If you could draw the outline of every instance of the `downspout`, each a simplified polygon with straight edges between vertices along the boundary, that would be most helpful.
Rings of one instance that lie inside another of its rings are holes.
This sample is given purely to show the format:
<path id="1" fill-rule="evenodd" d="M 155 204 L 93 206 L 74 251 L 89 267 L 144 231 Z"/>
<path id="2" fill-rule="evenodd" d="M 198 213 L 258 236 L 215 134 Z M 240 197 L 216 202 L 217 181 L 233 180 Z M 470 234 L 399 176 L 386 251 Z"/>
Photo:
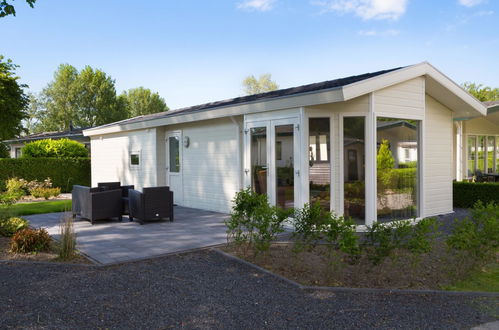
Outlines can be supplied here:
<path id="1" fill-rule="evenodd" d="M 458 181 L 462 181 L 463 179 L 463 165 L 462 167 L 463 161 L 463 122 L 461 121 L 457 121 L 455 122 L 456 126 L 456 159 L 456 180 Z"/>
<path id="2" fill-rule="evenodd" d="M 238 179 L 238 190 L 242 190 L 242 177 L 243 173 L 242 162 L 242 148 L 241 143 L 242 125 L 236 120 L 234 116 L 230 116 L 231 121 L 235 124 L 236 128 L 237 144 L 238 154 L 237 152 L 237 157 Z"/>

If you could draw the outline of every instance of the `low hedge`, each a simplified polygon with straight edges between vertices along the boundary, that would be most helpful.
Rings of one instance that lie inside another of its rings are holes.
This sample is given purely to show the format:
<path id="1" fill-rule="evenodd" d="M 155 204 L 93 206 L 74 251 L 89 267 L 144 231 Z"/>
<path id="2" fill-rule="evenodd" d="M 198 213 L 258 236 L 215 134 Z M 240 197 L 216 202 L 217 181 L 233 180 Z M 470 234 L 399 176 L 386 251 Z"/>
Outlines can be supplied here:
<path id="1" fill-rule="evenodd" d="M 473 207 L 476 202 L 480 200 L 484 203 L 494 202 L 499 203 L 499 183 L 484 183 L 462 182 L 453 182 L 453 201 L 454 207 L 469 208 Z"/>
<path id="2" fill-rule="evenodd" d="M 70 192 L 74 184 L 90 186 L 91 182 L 91 173 L 90 158 L 69 158 L 65 159 L 49 158 L 22 158 L 18 159 L 0 159 L 0 190 L 5 190 L 5 180 L 14 177 L 22 178 L 29 181 L 34 180 L 42 181 L 50 176 L 54 187 L 60 187 L 62 192 Z"/>

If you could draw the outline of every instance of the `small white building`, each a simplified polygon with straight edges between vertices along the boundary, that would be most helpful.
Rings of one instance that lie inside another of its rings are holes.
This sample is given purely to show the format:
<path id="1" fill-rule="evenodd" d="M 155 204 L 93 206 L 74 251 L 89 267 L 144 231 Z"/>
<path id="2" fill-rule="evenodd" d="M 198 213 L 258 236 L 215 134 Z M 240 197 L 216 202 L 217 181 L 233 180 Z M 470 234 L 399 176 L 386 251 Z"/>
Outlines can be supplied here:
<path id="1" fill-rule="evenodd" d="M 488 114 L 485 106 L 428 63 L 371 73 L 222 101 L 130 119 L 86 130 L 83 135 L 91 137 L 92 185 L 105 181 L 118 181 L 138 187 L 169 185 L 173 192 L 177 205 L 229 213 L 235 193 L 248 185 L 260 193 L 267 193 L 270 203 L 284 207 L 300 207 L 309 202 L 319 202 L 324 208 L 353 217 L 360 223 L 371 224 L 377 220 L 425 217 L 452 212 L 452 182 L 454 178 L 454 120 L 461 118 L 479 117 Z"/>

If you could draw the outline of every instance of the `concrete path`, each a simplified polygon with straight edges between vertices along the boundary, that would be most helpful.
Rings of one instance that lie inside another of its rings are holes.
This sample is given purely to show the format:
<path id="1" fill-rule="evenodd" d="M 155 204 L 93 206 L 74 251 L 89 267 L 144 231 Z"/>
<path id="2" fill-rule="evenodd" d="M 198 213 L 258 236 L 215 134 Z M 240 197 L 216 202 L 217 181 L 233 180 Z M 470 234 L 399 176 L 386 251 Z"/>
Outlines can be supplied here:
<path id="1" fill-rule="evenodd" d="M 151 222 L 141 225 L 137 222 L 129 222 L 127 217 L 123 217 L 123 222 L 111 221 L 99 221 L 92 226 L 89 221 L 77 219 L 75 223 L 75 230 L 77 234 L 77 247 L 80 251 L 101 264 L 110 264 L 135 260 L 211 246 L 226 243 L 226 228 L 223 222 L 229 215 L 225 214 L 175 206 L 175 222 Z M 27 216 L 32 226 L 46 228 L 56 239 L 59 235 L 59 222 L 64 213 L 50 213 L 37 215 Z"/>

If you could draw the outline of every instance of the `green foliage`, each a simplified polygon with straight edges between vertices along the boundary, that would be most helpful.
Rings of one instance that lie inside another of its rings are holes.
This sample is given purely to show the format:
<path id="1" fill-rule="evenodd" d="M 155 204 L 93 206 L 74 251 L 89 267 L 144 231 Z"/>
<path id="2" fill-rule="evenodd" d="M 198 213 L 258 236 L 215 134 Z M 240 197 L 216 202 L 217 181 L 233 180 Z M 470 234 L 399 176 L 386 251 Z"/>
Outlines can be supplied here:
<path id="1" fill-rule="evenodd" d="M 262 75 L 257 79 L 252 75 L 247 77 L 243 80 L 243 87 L 246 94 L 250 95 L 268 92 L 278 90 L 279 86 L 276 82 L 271 79 L 271 74 L 267 73 Z"/>
<path id="2" fill-rule="evenodd" d="M 90 186 L 91 182 L 90 177 L 90 159 L 86 158 L 66 158 L 62 159 L 52 158 L 25 158 L 20 159 L 0 159 L 0 185 L 6 180 L 13 177 L 21 177 L 29 181 L 33 180 L 44 181 L 47 177 L 52 178 L 53 186 L 60 187 L 62 192 L 70 192 L 74 184 Z"/>
<path id="3" fill-rule="evenodd" d="M 495 183 L 484 183 L 462 182 L 453 182 L 453 199 L 454 207 L 467 208 L 471 208 L 477 201 L 481 201 L 486 204 L 492 202 L 499 204 L 499 184 Z"/>
<path id="4" fill-rule="evenodd" d="M 42 92 L 41 97 L 44 101 L 46 110 L 41 117 L 40 129 L 50 131 L 55 130 L 62 131 L 69 130 L 71 123 L 78 127 L 87 127 L 105 124 L 127 118 L 126 105 L 123 100 L 117 97 L 115 87 L 115 81 L 100 70 L 91 68 L 89 65 L 79 72 L 76 68 L 68 64 L 61 64 L 54 75 L 54 79 Z"/>
<path id="5" fill-rule="evenodd" d="M 49 251 L 52 240 L 47 231 L 43 228 L 39 229 L 34 229 L 26 228 L 19 231 L 14 234 L 11 240 L 11 251 L 17 253 L 27 253 L 45 251 Z"/>
<path id="6" fill-rule="evenodd" d="M 330 217 L 330 213 L 323 210 L 323 209 L 318 201 L 314 204 L 305 204 L 303 208 L 295 210 L 294 219 L 294 225 L 295 229 L 292 235 L 298 244 L 294 247 L 298 250 L 307 249 L 316 246 L 322 237 L 324 229 Z"/>
<path id="7" fill-rule="evenodd" d="M 39 187 L 30 190 L 31 195 L 36 198 L 44 198 L 47 200 L 51 197 L 55 197 L 59 196 L 61 192 L 61 188 L 47 188 Z"/>
<path id="8" fill-rule="evenodd" d="M 61 200 L 57 201 L 45 201 L 41 202 L 19 203 L 14 205 L 8 206 L 4 206 L 0 205 L 0 213 L 5 213 L 18 215 L 20 216 L 27 215 L 64 212 L 71 209 L 71 200 Z"/>
<path id="9" fill-rule="evenodd" d="M 64 138 L 56 140 L 50 139 L 37 140 L 26 144 L 22 149 L 22 158 L 39 158 L 41 157 L 46 158 L 50 157 L 61 158 L 69 158 L 88 157 L 88 151 L 84 145 L 76 141 Z"/>
<path id="10" fill-rule="evenodd" d="M 10 60 L 3 61 L 4 57 L 0 54 L 0 108 L 1 112 L 0 129 L 0 141 L 8 139 L 17 136 L 23 131 L 22 122 L 27 116 L 26 111 L 25 110 L 28 104 L 28 97 L 24 94 L 24 90 L 22 90 L 28 86 L 18 83 L 19 78 L 15 74 L 15 70 L 19 67 Z M 0 14 L 1 16 L 3 2 L 0 2 Z"/>
<path id="11" fill-rule="evenodd" d="M 13 235 L 18 231 L 25 228 L 28 228 L 29 224 L 29 222 L 25 219 L 18 217 L 9 217 L 4 219 L 0 218 L 0 235 L 7 237 L 11 237 Z"/>
<path id="12" fill-rule="evenodd" d="M 151 92 L 151 90 L 143 87 L 136 88 L 130 89 L 126 92 L 124 92 L 119 96 L 126 101 L 127 107 L 128 117 L 133 117 L 150 114 L 162 112 L 169 110 L 163 98 L 161 98 L 159 94 Z"/>
<path id="13" fill-rule="evenodd" d="M 351 257 L 350 261 L 354 261 L 359 256 L 360 252 L 358 237 L 356 233 L 356 224 L 352 219 L 348 218 L 340 217 L 330 214 L 326 225 L 323 230 L 324 238 L 331 248 L 337 248 Z"/>
<path id="14" fill-rule="evenodd" d="M 14 177 L 7 180 L 6 181 L 6 186 L 7 192 L 15 194 L 17 193 L 23 196 L 27 194 L 27 181 L 22 179 L 18 179 L 17 177 Z"/>
<path id="15" fill-rule="evenodd" d="M 499 88 L 492 88 L 488 86 L 485 86 L 481 84 L 477 84 L 469 82 L 465 82 L 462 86 L 462 87 L 479 100 L 483 102 L 486 101 L 495 101 L 499 100 Z"/>
<path id="16" fill-rule="evenodd" d="M 10 158 L 10 153 L 7 146 L 4 143 L 0 142 L 0 158 Z"/>
<path id="17" fill-rule="evenodd" d="M 20 192 L 3 192 L 5 193 L 0 193 L 0 206 L 9 207 L 16 203 L 18 200 L 22 198 L 23 194 Z"/>
<path id="18" fill-rule="evenodd" d="M 481 202 L 477 202 L 472 212 L 472 218 L 465 218 L 461 220 L 455 220 L 451 235 L 447 238 L 446 242 L 449 247 L 456 250 L 468 253 L 472 259 L 489 261 L 495 257 L 499 247 L 499 204 L 491 203 L 485 205 Z"/>
<path id="19" fill-rule="evenodd" d="M 15 7 L 11 4 L 9 4 L 7 0 L 1 0 L 0 3 L 0 18 L 3 17 L 10 15 L 16 16 L 16 14 Z M 32 8 L 34 7 L 34 2 L 35 4 L 36 0 L 25 0 L 28 5 Z"/>
<path id="20" fill-rule="evenodd" d="M 390 184 L 393 179 L 393 172 L 395 161 L 392 155 L 389 144 L 389 140 L 382 140 L 381 144 L 376 157 L 377 163 L 377 172 L 378 190 L 384 190 L 384 187 L 390 186 Z"/>
<path id="21" fill-rule="evenodd" d="M 248 188 L 237 193 L 233 201 L 233 208 L 229 219 L 225 221 L 227 228 L 227 236 L 228 240 L 233 242 L 240 246 L 245 244 L 246 246 L 255 248 L 255 253 L 259 253 L 267 251 L 270 247 L 271 242 L 275 239 L 278 234 L 284 231 L 283 223 L 292 212 L 292 210 L 284 210 L 274 206 L 269 205 L 266 195 L 259 195 Z"/>
<path id="22" fill-rule="evenodd" d="M 433 244 L 440 234 L 437 223 L 435 218 L 428 218 L 420 221 L 416 224 L 412 225 L 410 220 L 396 221 L 389 223 L 375 223 L 371 226 L 369 226 L 362 244 L 369 260 L 375 265 L 379 264 L 386 258 L 391 256 L 396 249 L 405 249 L 416 254 L 427 253 L 431 251 Z"/>
<path id="23" fill-rule="evenodd" d="M 66 214 L 62 219 L 60 225 L 60 240 L 59 257 L 62 259 L 69 259 L 75 256 L 76 252 L 76 234 L 74 230 L 74 223 L 73 219 L 70 215 Z"/>

